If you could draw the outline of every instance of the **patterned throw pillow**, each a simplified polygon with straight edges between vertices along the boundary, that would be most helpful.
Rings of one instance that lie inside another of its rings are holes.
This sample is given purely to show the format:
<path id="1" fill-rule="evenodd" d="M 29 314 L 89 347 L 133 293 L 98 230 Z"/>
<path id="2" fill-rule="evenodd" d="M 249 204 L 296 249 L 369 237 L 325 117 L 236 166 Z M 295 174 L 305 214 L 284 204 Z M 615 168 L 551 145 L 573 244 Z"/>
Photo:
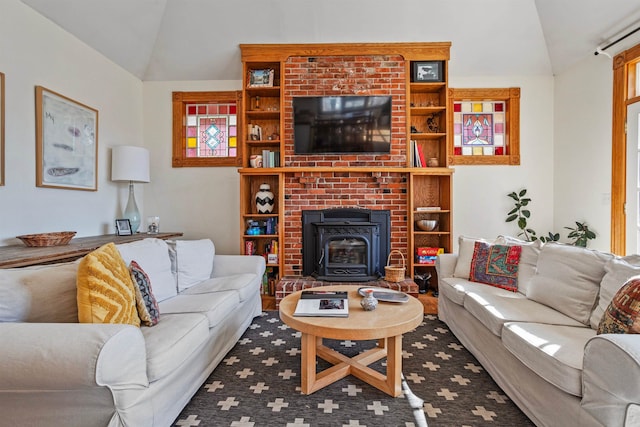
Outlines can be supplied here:
<path id="1" fill-rule="evenodd" d="M 136 261 L 132 260 L 129 268 L 136 292 L 136 303 L 137 309 L 142 325 L 147 326 L 154 326 L 159 322 L 160 313 L 156 299 L 153 294 L 152 289 L 151 282 L 148 276 Z"/>
<path id="2" fill-rule="evenodd" d="M 640 276 L 635 276 L 630 279 L 620 288 L 611 301 L 600 321 L 597 331 L 598 334 L 611 333 L 623 333 L 636 334 L 640 333 Z"/>
<path id="3" fill-rule="evenodd" d="M 522 246 L 492 245 L 482 242 L 476 242 L 474 248 L 470 273 L 470 280 L 476 282 L 487 284 L 512 291 L 517 291 L 517 279 L 518 269 L 522 248 Z"/>
<path id="4" fill-rule="evenodd" d="M 80 323 L 88 323 L 130 324 L 136 326 L 141 326 L 135 303 L 135 289 L 128 269 L 117 248 L 113 243 L 109 243 L 88 254 L 79 262 L 76 285 L 77 289 L 78 319 Z"/>

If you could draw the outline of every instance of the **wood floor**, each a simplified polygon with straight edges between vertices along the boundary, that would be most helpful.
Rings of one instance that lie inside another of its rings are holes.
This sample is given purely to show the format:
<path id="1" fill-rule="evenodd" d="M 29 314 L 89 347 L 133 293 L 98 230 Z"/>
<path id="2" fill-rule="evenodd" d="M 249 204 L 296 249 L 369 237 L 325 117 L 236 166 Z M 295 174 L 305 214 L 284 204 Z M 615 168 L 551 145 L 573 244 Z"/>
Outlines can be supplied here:
<path id="1" fill-rule="evenodd" d="M 437 308 L 438 298 L 434 297 L 431 289 L 425 294 L 419 294 L 418 298 L 424 306 L 424 314 L 437 314 Z M 263 296 L 262 301 L 263 310 L 276 310 L 275 297 Z"/>

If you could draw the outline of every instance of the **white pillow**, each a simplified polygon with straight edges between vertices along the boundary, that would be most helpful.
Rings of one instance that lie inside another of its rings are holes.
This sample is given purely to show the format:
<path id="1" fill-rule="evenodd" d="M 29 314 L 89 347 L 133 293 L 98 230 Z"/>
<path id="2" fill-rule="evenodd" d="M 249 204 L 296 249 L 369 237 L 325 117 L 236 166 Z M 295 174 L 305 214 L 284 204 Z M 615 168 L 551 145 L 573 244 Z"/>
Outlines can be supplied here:
<path id="1" fill-rule="evenodd" d="M 215 253 L 215 248 L 213 242 L 209 239 L 203 239 L 201 240 L 179 240 L 175 241 L 177 279 L 178 285 L 178 291 L 180 292 L 210 278 L 212 272 Z"/>
<path id="2" fill-rule="evenodd" d="M 177 295 L 177 290 L 176 279 L 171 269 L 171 262 L 169 256 L 169 249 L 167 244 L 164 240 L 152 238 L 148 238 L 139 241 L 117 245 L 119 251 L 127 266 L 134 260 L 136 261 L 149 277 L 155 298 L 159 302 Z"/>
<path id="3" fill-rule="evenodd" d="M 460 236 L 458 240 L 458 256 L 453 276 L 458 278 L 469 279 L 470 277 L 470 269 L 474 251 L 475 242 L 480 241 L 489 244 L 497 243 L 497 241 L 464 236 Z"/>
<path id="4" fill-rule="evenodd" d="M 593 311 L 590 318 L 590 326 L 597 330 L 601 319 L 614 296 L 617 292 L 631 277 L 640 275 L 640 255 L 630 255 L 623 257 L 615 257 L 609 260 L 605 265 L 605 273 L 600 285 L 599 300 L 597 305 Z"/>
<path id="5" fill-rule="evenodd" d="M 555 243 L 545 243 L 542 248 L 538 259 L 537 272 L 528 287 L 526 294 L 528 298 L 548 306 L 586 325 L 590 325 L 590 317 L 598 295 L 601 280 L 605 274 L 605 265 L 613 256 L 609 254 L 570 245 Z"/>

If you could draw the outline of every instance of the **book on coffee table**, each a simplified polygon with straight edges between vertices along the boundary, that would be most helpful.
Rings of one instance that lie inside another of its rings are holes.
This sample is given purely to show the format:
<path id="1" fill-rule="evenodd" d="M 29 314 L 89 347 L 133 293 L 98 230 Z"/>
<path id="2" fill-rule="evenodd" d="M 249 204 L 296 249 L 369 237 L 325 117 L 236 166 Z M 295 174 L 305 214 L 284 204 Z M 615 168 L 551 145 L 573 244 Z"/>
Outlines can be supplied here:
<path id="1" fill-rule="evenodd" d="M 293 314 L 295 316 L 341 317 L 348 317 L 348 297 L 347 292 L 303 291 L 300 298 L 297 303 L 296 308 Z"/>

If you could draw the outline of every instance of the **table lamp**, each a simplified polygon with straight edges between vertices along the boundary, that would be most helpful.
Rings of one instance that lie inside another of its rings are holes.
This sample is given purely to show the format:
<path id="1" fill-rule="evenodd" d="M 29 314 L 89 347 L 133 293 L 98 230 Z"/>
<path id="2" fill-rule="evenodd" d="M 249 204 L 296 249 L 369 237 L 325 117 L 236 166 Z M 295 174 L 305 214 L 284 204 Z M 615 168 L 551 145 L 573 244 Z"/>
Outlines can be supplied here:
<path id="1" fill-rule="evenodd" d="M 146 183 L 150 182 L 149 162 L 149 151 L 145 148 L 137 146 L 117 146 L 112 148 L 112 160 L 111 181 L 129 181 L 129 195 L 127 204 L 123 214 L 125 218 L 130 220 L 132 232 L 137 233 L 141 221 L 140 213 L 135 200 L 134 189 L 134 182 Z"/>

